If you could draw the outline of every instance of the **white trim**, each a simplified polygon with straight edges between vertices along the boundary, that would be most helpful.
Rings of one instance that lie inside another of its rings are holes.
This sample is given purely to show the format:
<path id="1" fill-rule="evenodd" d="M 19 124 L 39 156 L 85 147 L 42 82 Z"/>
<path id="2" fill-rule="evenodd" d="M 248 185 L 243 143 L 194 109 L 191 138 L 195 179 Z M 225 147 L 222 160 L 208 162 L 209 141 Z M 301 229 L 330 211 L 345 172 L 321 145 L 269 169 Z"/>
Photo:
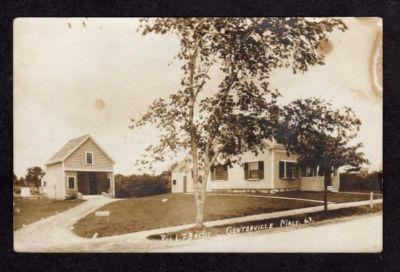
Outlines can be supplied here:
<path id="1" fill-rule="evenodd" d="M 272 173 L 271 186 L 273 188 L 275 188 L 275 155 L 274 150 L 271 150 L 271 175 Z M 278 166 L 279 168 L 279 165 Z"/>
<path id="2" fill-rule="evenodd" d="M 112 184 L 111 177 L 108 177 L 108 174 L 107 176 L 107 180 L 109 184 L 108 191 L 109 191 L 111 190 L 112 186 Z M 107 192 L 107 194 L 108 193 L 110 192 Z"/>
<path id="3" fill-rule="evenodd" d="M 94 155 L 92 151 L 86 151 L 85 154 L 85 165 L 90 165 L 94 165 Z M 87 161 L 87 157 L 88 159 L 87 155 L 90 154 L 91 154 L 91 163 L 89 164 Z"/>
<path id="4" fill-rule="evenodd" d="M 76 177 L 74 176 L 67 176 L 67 187 L 69 190 L 72 189 L 76 189 Z M 69 178 L 73 178 L 74 180 L 74 187 L 72 188 L 69 187 Z"/>
<path id="5" fill-rule="evenodd" d="M 69 169 L 65 169 L 65 171 L 73 171 L 88 172 L 113 172 L 113 169 L 106 170 L 98 169 L 81 169 L 75 168 L 71 169 L 73 168 L 67 168 Z"/>

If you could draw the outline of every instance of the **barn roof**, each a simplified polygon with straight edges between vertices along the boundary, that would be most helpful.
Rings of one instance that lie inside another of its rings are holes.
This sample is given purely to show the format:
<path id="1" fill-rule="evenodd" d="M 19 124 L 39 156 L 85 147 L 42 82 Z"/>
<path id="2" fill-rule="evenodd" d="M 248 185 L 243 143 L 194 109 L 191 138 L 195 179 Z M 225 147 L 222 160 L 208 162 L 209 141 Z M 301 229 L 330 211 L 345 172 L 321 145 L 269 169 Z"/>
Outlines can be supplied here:
<path id="1" fill-rule="evenodd" d="M 85 142 L 90 138 L 101 150 L 114 164 L 115 162 L 105 151 L 89 134 L 88 134 L 70 140 L 53 155 L 46 163 L 46 165 L 62 162 L 66 159 Z"/>

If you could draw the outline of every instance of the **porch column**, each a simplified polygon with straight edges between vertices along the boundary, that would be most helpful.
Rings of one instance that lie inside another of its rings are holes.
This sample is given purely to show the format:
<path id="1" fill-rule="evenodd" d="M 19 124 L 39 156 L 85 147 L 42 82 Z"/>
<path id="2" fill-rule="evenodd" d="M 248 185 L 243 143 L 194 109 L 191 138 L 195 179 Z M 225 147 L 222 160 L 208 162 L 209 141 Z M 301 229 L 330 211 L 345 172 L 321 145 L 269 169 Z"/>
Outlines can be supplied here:
<path id="1" fill-rule="evenodd" d="M 115 183 L 114 176 L 113 172 L 108 172 L 108 178 L 110 178 L 110 189 L 112 197 L 115 197 Z"/>

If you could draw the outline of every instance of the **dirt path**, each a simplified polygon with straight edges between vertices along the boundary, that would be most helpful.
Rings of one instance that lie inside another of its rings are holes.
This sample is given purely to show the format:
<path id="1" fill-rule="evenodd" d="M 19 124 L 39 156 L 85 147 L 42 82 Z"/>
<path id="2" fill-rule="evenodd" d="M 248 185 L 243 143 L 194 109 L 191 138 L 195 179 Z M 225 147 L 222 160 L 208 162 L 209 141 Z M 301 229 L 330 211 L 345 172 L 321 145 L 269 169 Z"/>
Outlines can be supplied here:
<path id="1" fill-rule="evenodd" d="M 33 223 L 23 228 L 19 229 L 14 232 L 14 250 L 18 252 L 36 252 L 47 251 L 49 247 L 57 247 L 57 245 L 62 245 L 66 243 L 82 243 L 83 239 L 72 232 L 71 229 L 73 225 L 76 221 L 106 204 L 118 200 L 102 196 L 91 198 L 81 204 L 61 213 L 41 220 Z"/>

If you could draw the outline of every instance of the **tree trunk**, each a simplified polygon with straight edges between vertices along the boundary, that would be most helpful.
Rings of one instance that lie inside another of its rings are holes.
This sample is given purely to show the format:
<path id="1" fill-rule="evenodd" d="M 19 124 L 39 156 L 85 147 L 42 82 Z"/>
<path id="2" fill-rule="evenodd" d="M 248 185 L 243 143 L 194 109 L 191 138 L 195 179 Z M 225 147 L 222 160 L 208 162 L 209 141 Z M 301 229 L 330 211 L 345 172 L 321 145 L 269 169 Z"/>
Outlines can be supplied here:
<path id="1" fill-rule="evenodd" d="M 328 184 L 330 181 L 331 177 L 331 173 L 326 173 L 324 176 L 324 211 L 327 211 L 328 209 L 328 192 L 327 188 Z"/>
<path id="2" fill-rule="evenodd" d="M 206 200 L 206 196 L 207 182 L 210 169 L 209 159 L 205 154 L 205 166 L 203 170 L 203 175 L 201 185 L 201 190 L 202 191 L 198 192 L 199 196 L 198 200 L 196 203 L 196 218 L 195 225 L 196 223 L 196 228 L 202 228 L 204 223 L 205 207 Z"/>
<path id="3" fill-rule="evenodd" d="M 203 227 L 204 219 L 204 202 L 199 200 L 197 200 L 196 203 L 196 214 L 195 227 L 197 228 L 201 228 Z"/>
<path id="4" fill-rule="evenodd" d="M 197 150 L 197 146 L 196 142 L 192 140 L 192 176 L 194 195 L 196 207 L 196 227 L 201 227 L 203 223 L 204 219 L 204 206 L 202 202 L 201 192 L 199 192 L 198 187 L 199 183 L 198 176 L 198 161 Z"/>

